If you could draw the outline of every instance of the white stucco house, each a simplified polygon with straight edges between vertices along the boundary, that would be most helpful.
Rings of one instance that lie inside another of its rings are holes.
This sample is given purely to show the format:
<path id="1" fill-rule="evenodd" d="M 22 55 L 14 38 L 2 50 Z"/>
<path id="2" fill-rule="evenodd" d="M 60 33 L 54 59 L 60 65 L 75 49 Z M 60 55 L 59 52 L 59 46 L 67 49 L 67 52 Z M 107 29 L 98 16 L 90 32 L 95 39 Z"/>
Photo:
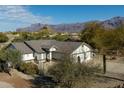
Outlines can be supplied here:
<path id="1" fill-rule="evenodd" d="M 87 44 L 83 42 L 65 42 L 53 40 L 30 40 L 32 41 L 17 42 L 11 43 L 9 47 L 8 48 L 16 49 L 17 50 L 21 52 L 22 56 L 22 60 L 26 62 L 30 62 L 35 60 L 39 63 L 45 62 L 53 60 L 62 60 L 66 57 L 68 56 L 72 60 L 75 62 L 81 62 L 79 63 L 90 61 L 88 60 L 92 60 L 93 56 L 93 50 L 90 45 Z"/>

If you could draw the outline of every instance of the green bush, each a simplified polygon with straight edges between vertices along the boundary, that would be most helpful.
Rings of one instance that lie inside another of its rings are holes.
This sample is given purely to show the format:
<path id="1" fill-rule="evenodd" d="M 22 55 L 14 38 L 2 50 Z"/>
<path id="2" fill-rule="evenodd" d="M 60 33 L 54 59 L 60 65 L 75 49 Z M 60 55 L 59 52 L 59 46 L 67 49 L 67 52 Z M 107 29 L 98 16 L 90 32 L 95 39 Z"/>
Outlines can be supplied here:
<path id="1" fill-rule="evenodd" d="M 32 75 L 37 74 L 38 74 L 39 71 L 37 65 L 36 65 L 33 63 L 21 63 L 18 68 L 18 70 L 24 73 Z"/>

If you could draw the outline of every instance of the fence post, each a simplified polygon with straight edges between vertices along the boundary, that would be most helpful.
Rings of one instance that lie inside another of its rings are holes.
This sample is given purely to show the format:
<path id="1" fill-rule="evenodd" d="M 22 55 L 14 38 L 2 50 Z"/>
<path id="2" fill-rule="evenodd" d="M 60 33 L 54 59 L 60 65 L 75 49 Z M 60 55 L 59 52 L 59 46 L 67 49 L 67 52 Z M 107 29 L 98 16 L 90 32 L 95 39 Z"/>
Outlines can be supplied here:
<path id="1" fill-rule="evenodd" d="M 103 72 L 105 75 L 106 71 L 106 55 L 103 55 Z"/>

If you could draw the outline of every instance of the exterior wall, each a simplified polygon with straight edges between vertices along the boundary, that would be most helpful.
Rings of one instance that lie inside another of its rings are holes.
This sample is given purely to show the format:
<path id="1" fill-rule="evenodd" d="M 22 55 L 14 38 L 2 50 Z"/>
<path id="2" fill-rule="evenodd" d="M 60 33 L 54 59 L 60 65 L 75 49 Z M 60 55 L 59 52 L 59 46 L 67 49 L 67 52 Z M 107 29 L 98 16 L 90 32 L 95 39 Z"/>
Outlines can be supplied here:
<path id="1" fill-rule="evenodd" d="M 50 52 L 51 53 L 47 54 L 47 57 L 45 52 L 41 53 L 36 53 L 34 54 L 38 61 L 41 62 L 46 62 L 46 56 L 47 58 L 47 59 L 52 60 L 52 52 L 57 50 L 53 47 L 51 49 L 50 47 Z"/>
<path id="2" fill-rule="evenodd" d="M 50 50 L 50 53 L 48 54 L 48 58 L 51 62 L 52 58 L 52 52 Z"/>
<path id="3" fill-rule="evenodd" d="M 80 58 L 80 62 L 82 62 L 80 63 L 88 61 L 92 59 L 92 52 L 90 48 L 85 45 L 82 45 L 80 46 L 74 51 L 73 52 L 71 55 L 71 58 L 76 62 L 77 62 L 79 61 L 78 56 Z"/>
<path id="4" fill-rule="evenodd" d="M 57 50 L 56 49 L 55 47 L 51 47 L 49 51 L 51 52 L 48 54 L 49 61 L 50 60 L 51 61 L 53 57 L 53 53 Z"/>
<path id="5" fill-rule="evenodd" d="M 84 45 L 80 45 L 76 50 L 74 50 L 70 56 L 72 60 L 75 60 L 73 61 L 78 62 L 80 57 L 80 60 L 81 63 L 84 62 L 91 60 L 93 56 L 93 54 L 91 50 L 87 45 L 83 44 Z M 46 62 L 46 53 L 44 52 L 42 53 L 36 53 L 24 54 L 22 55 L 22 59 L 23 61 L 27 61 L 34 60 L 36 57 L 38 61 L 41 62 Z M 64 57 L 67 55 L 59 52 L 56 52 L 56 48 L 52 47 L 51 47 L 49 51 L 51 52 L 47 55 L 47 56 L 48 59 L 52 60 L 53 59 L 60 60 L 64 60 Z M 9 47 L 15 49 L 14 46 L 10 45 L 12 46 Z M 68 54 L 67 56 L 69 56 Z"/>
<path id="6" fill-rule="evenodd" d="M 33 53 L 29 54 L 22 54 L 22 59 L 23 61 L 34 60 L 34 58 Z"/>
<path id="7" fill-rule="evenodd" d="M 46 60 L 46 53 L 35 53 L 34 55 L 37 59 L 39 62 L 45 62 Z"/>
<path id="8" fill-rule="evenodd" d="M 38 54 L 40 53 L 35 53 L 35 56 L 39 62 L 46 62 L 46 58 L 46 56 L 49 61 L 50 60 L 52 60 L 53 56 L 52 52 L 48 53 L 50 54 L 47 54 L 47 57 L 46 55 L 46 53 L 42 53 Z"/>

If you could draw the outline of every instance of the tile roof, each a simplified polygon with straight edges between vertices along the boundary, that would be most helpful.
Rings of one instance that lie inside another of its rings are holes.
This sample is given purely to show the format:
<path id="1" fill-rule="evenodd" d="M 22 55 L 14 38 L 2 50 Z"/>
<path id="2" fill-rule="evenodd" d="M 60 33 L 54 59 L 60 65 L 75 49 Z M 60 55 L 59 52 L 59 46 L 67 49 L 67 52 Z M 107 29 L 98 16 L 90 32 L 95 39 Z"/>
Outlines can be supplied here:
<path id="1" fill-rule="evenodd" d="M 16 43 L 12 43 L 12 44 L 16 49 L 22 53 L 26 54 L 27 53 L 32 53 L 33 51 L 27 46 L 22 42 L 14 42 Z"/>
<path id="2" fill-rule="evenodd" d="M 25 41 L 26 44 L 30 47 L 37 52 L 42 53 L 40 52 L 44 52 L 45 51 L 41 49 L 44 48 L 48 48 L 52 47 L 54 40 L 33 40 L 29 41 Z"/>
<path id="3" fill-rule="evenodd" d="M 56 52 L 67 53 L 71 53 L 76 49 L 82 44 L 84 44 L 88 46 L 88 47 L 92 49 L 90 46 L 90 45 L 87 44 L 82 42 L 65 42 L 53 40 L 33 40 L 29 41 L 25 41 L 24 43 L 16 43 L 14 44 L 20 51 L 25 52 L 32 52 L 33 49 L 34 51 L 39 53 L 44 52 L 43 48 L 50 49 L 51 47 L 55 47 L 56 48 Z"/>

